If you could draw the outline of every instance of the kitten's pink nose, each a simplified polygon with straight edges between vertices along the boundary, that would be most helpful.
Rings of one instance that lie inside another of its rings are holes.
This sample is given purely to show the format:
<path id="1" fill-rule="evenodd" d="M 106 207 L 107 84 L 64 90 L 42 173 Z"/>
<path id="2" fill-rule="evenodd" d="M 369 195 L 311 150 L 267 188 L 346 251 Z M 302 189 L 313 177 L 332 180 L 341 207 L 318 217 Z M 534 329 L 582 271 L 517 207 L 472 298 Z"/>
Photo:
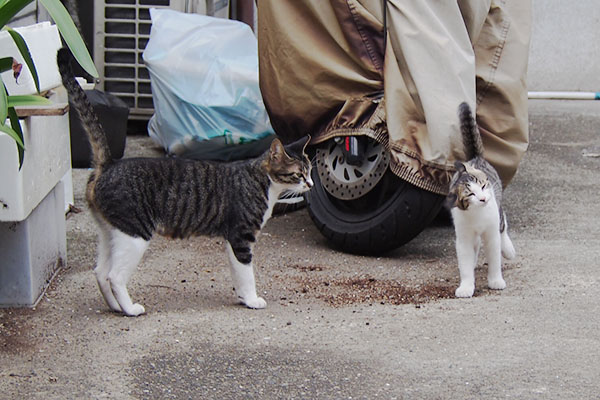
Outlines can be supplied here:
<path id="1" fill-rule="evenodd" d="M 486 196 L 483 196 L 479 198 L 480 202 L 485 203 L 487 200 Z"/>

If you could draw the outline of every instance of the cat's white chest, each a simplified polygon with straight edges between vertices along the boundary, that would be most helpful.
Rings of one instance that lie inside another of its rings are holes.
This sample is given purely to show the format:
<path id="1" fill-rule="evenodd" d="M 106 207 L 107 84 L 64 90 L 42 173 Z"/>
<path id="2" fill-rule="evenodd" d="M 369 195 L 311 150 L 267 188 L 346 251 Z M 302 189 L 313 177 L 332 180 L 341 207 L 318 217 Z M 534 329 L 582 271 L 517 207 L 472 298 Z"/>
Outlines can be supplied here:
<path id="1" fill-rule="evenodd" d="M 484 206 L 480 207 L 471 206 L 466 210 L 462 210 L 454 207 L 451 212 L 457 232 L 467 230 L 479 235 L 491 229 L 498 229 L 499 223 L 499 216 L 498 207 L 495 198 L 492 197 Z"/>
<path id="2" fill-rule="evenodd" d="M 268 190 L 267 205 L 267 209 L 263 217 L 261 225 L 261 229 L 271 217 L 273 209 L 279 197 L 281 190 L 276 184 L 272 183 Z"/>

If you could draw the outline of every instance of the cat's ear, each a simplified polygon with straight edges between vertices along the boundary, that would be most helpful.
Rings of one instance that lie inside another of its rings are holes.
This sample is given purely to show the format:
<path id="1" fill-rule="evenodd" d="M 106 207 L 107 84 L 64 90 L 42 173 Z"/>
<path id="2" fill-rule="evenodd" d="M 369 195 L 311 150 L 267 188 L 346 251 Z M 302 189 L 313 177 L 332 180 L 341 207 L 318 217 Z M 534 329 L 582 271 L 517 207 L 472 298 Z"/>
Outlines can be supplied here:
<path id="1" fill-rule="evenodd" d="M 303 138 L 300 140 L 304 139 L 303 141 L 304 143 L 302 147 L 302 152 L 305 153 L 306 151 L 306 149 L 311 140 L 311 135 L 308 135 L 308 134 Z"/>
<path id="2" fill-rule="evenodd" d="M 282 161 L 286 155 L 284 147 L 280 139 L 279 138 L 275 138 L 272 142 L 270 148 L 270 159 L 273 161 Z"/>
<path id="3" fill-rule="evenodd" d="M 285 146 L 286 153 L 295 158 L 302 159 L 302 156 L 305 152 L 307 146 L 310 141 L 311 137 L 309 134 Z"/>
<path id="4" fill-rule="evenodd" d="M 456 169 L 457 172 L 462 173 L 466 172 L 466 168 L 464 164 L 465 163 L 463 163 L 459 161 L 455 161 L 454 165 Z"/>
<path id="5" fill-rule="evenodd" d="M 444 206 L 449 210 L 453 208 L 453 207 L 457 207 L 457 201 L 458 195 L 457 197 L 456 193 L 450 192 L 452 193 L 449 193 L 444 202 Z"/>

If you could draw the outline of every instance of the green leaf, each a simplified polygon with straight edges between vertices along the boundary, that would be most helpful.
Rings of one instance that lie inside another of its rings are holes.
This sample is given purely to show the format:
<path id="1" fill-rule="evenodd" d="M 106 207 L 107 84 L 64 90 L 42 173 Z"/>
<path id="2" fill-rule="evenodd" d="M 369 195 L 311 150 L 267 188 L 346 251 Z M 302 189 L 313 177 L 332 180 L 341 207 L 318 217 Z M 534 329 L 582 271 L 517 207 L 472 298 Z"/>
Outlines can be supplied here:
<path id="1" fill-rule="evenodd" d="M 3 3 L 0 8 L 0 28 L 4 27 L 8 22 L 10 20 L 20 11 L 27 5 L 34 0 L 11 0 Z"/>
<path id="2" fill-rule="evenodd" d="M 6 57 L 4 58 L 0 58 L 0 73 L 3 72 L 8 71 L 12 69 L 13 62 L 13 58 L 11 57 Z"/>
<path id="3" fill-rule="evenodd" d="M 7 125 L 0 125 L 0 131 L 1 131 L 7 134 L 14 139 L 18 146 L 22 148 L 24 145 L 20 136 L 14 130 L 11 126 Z"/>
<path id="4" fill-rule="evenodd" d="M 99 75 L 84 42 L 79 33 L 68 12 L 59 0 L 39 0 L 49 13 L 56 24 L 64 40 L 78 62 L 85 71 L 94 77 L 98 77 Z"/>
<path id="5" fill-rule="evenodd" d="M 36 106 L 40 105 L 42 106 L 54 104 L 50 100 L 44 97 L 37 95 L 12 95 L 7 97 L 7 101 L 8 107 L 31 106 Z"/>
<path id="6" fill-rule="evenodd" d="M 19 171 L 21 168 L 24 160 L 24 143 L 23 134 L 17 113 L 13 107 L 8 107 L 8 115 L 10 119 L 11 126 L 20 139 L 20 141 L 23 145 L 23 146 L 19 146 L 17 141 L 17 148 L 19 155 Z"/>
<path id="7" fill-rule="evenodd" d="M 37 92 L 40 93 L 39 80 L 36 68 L 32 58 L 28 47 L 25 41 L 21 35 L 10 27 L 5 28 L 11 36 L 29 69 L 35 84 Z"/>
<path id="8" fill-rule="evenodd" d="M 3 83 L 1 76 L 0 77 L 0 124 L 3 125 L 5 124 L 8 114 L 8 103 L 6 89 Z"/>

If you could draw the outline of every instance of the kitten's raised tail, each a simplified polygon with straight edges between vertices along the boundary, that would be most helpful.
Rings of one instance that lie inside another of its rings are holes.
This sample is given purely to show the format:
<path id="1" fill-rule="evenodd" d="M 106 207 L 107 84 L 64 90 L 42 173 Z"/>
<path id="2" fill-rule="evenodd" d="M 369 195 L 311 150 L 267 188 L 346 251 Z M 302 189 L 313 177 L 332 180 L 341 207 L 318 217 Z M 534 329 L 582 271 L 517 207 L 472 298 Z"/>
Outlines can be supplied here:
<path id="1" fill-rule="evenodd" d="M 106 135 L 85 93 L 76 80 L 70 63 L 72 57 L 69 48 L 61 48 L 57 54 L 57 62 L 63 85 L 66 89 L 71 100 L 71 103 L 78 114 L 82 123 L 84 129 L 87 133 L 91 145 L 93 156 L 93 164 L 96 169 L 100 169 L 112 160 L 110 149 L 107 142 Z"/>
<path id="2" fill-rule="evenodd" d="M 466 159 L 470 160 L 474 158 L 483 156 L 483 147 L 479 130 L 470 107 L 465 101 L 459 105 L 458 115 L 459 113 L 460 128 L 462 136 Z"/>

